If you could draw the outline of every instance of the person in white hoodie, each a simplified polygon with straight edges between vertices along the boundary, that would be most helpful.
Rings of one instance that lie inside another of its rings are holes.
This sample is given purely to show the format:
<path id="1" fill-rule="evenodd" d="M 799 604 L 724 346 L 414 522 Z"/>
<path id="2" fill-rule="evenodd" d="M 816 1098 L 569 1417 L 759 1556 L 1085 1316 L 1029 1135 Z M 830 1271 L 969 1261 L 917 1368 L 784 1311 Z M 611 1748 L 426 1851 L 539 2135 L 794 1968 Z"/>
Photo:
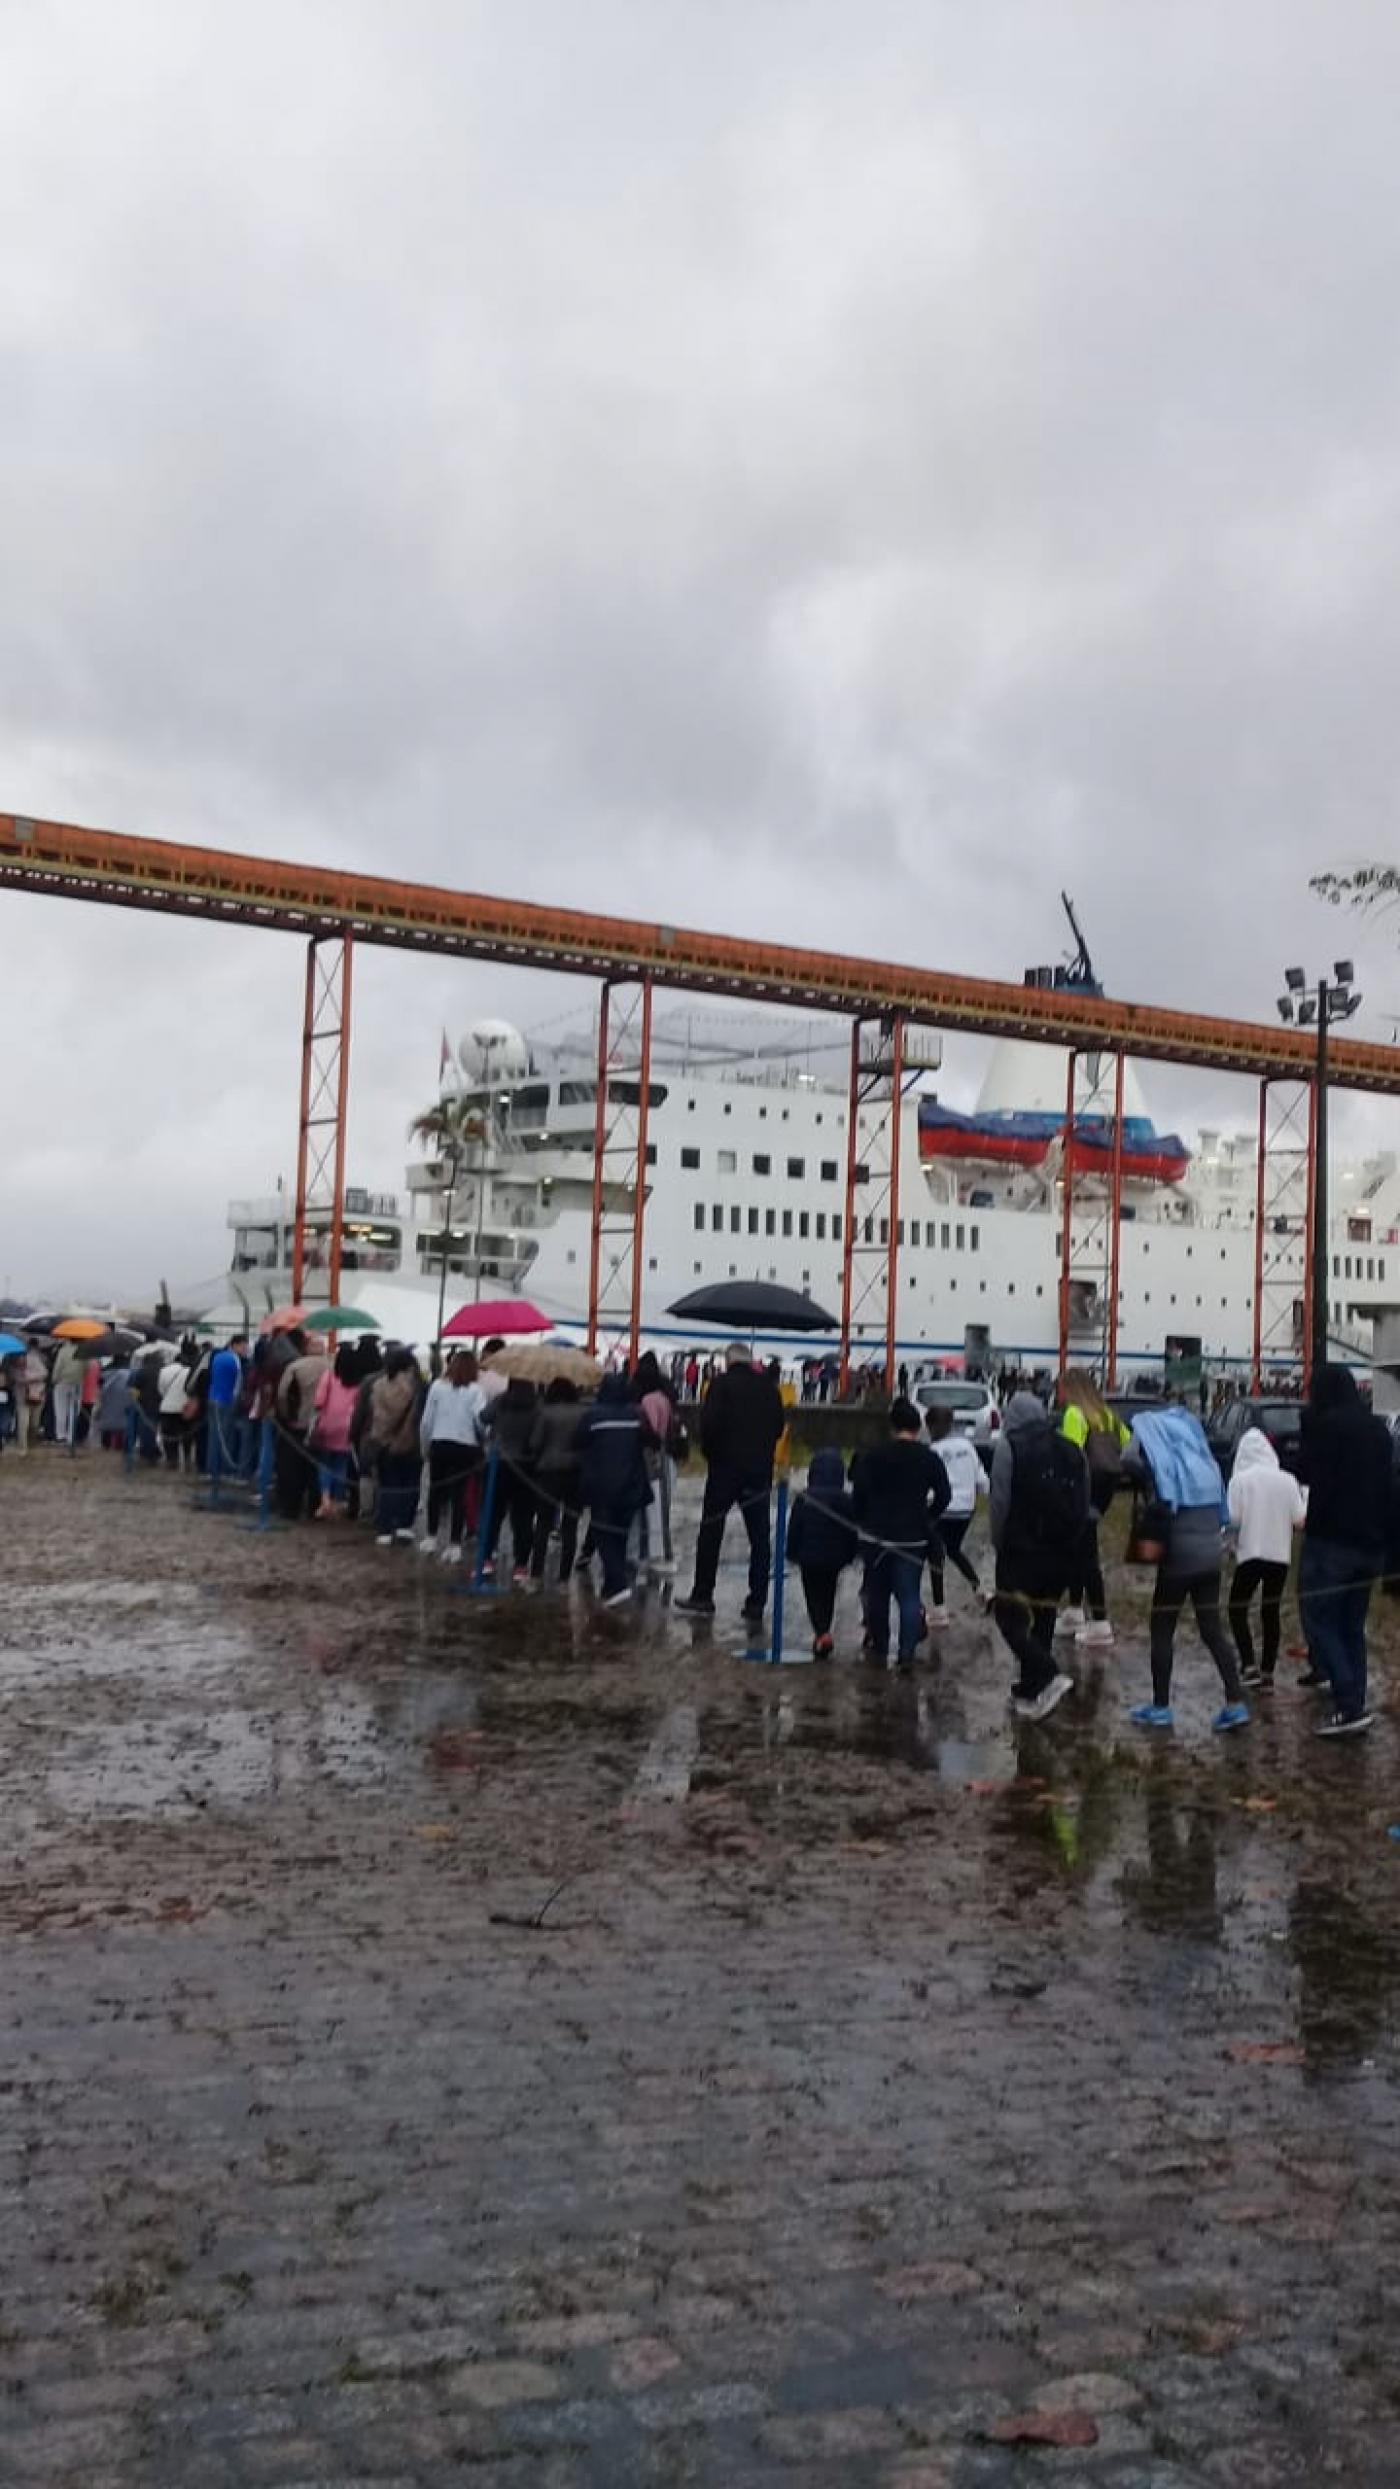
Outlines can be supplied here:
<path id="1" fill-rule="evenodd" d="M 974 1442 L 954 1432 L 952 1411 L 934 1406 L 927 1412 L 926 1423 L 930 1439 L 947 1475 L 951 1500 L 930 1531 L 930 1577 L 933 1602 L 928 1621 L 932 1630 L 945 1630 L 950 1622 L 945 1602 L 945 1560 L 952 1564 L 987 1605 L 975 1567 L 963 1552 L 963 1541 L 975 1515 L 978 1496 L 988 1494 L 988 1476 Z"/>
<path id="2" fill-rule="evenodd" d="M 1291 1563 L 1293 1534 L 1302 1528 L 1306 1514 L 1306 1497 L 1296 1478 L 1280 1466 L 1274 1446 L 1259 1428 L 1246 1429 L 1237 1447 L 1228 1492 L 1229 1519 L 1236 1544 L 1236 1565 L 1228 1601 L 1229 1622 L 1241 1663 L 1242 1681 L 1246 1686 L 1272 1688 L 1281 1640 L 1281 1605 Z M 1262 1667 L 1256 1662 L 1250 1628 L 1250 1607 L 1256 1592 L 1262 1592 Z"/>

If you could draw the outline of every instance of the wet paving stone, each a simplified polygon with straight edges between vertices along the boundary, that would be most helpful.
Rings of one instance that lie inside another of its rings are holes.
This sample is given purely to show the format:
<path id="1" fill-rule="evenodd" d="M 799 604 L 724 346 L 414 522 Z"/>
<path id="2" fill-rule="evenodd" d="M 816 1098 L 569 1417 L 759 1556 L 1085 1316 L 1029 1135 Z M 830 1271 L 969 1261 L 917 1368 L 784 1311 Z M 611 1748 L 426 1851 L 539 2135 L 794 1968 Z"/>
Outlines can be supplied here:
<path id="1" fill-rule="evenodd" d="M 1288 1697 L 1226 1753 L 1210 1737 L 1211 1671 L 1185 1639 L 1177 1737 L 1145 1750 L 1124 1720 L 1146 1672 L 1142 1580 L 1111 1575 L 1121 1639 L 1044 1729 L 1008 1721 L 1005 1658 L 982 1617 L 961 1608 L 933 1663 L 899 1676 L 861 1666 L 847 1589 L 840 1658 L 828 1668 L 743 1660 L 738 1565 L 723 1573 L 716 1628 L 682 1625 L 662 1593 L 605 1616 L 586 1590 L 475 1601 L 443 1570 L 345 1529 L 259 1535 L 111 1462 L 0 1462 L 9 1565 L 0 1618 L 0 1924 L 8 1993 L 0 2136 L 8 2254 L 0 2278 L 0 2479 L 77 2489 L 323 2489 L 464 2480 L 547 2489 L 766 2489 L 771 2482 L 862 2489 L 1226 2489 L 1399 2480 L 1400 1848 L 1384 1835 L 1400 1804 L 1389 1607 L 1377 1616 L 1379 1725 L 1368 1746 L 1318 1756 L 1306 1703 Z M 988 2441 L 999 2419 L 1087 2412 L 1093 2445 L 1031 2451 Z"/>

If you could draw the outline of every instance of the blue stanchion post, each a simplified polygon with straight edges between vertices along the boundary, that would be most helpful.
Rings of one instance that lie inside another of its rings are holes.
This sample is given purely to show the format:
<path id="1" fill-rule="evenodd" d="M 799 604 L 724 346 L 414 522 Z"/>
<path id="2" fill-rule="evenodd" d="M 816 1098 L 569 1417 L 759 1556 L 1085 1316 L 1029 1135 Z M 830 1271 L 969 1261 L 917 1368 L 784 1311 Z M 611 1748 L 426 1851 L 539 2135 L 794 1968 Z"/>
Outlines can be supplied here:
<path id="1" fill-rule="evenodd" d="M 775 1665 L 781 1661 L 783 1653 L 785 1598 L 785 1575 L 788 1523 L 789 1483 L 784 1477 L 778 1484 L 775 1523 L 771 1660 Z"/>
<path id="2" fill-rule="evenodd" d="M 499 1488 L 500 1452 L 493 1447 L 488 1457 L 478 1531 L 477 1555 L 469 1590 L 474 1593 L 481 1593 L 493 1586 L 486 1583 L 486 1566 L 491 1545 L 491 1534 Z"/>
<path id="3" fill-rule="evenodd" d="M 275 1430 L 273 1417 L 266 1415 L 261 1419 L 257 1476 L 258 1509 L 257 1528 L 265 1532 L 271 1525 L 271 1503 L 275 1464 Z"/>
<path id="4" fill-rule="evenodd" d="M 215 1510 L 220 1509 L 220 1491 L 225 1461 L 225 1447 L 223 1429 L 224 1410 L 221 1405 L 210 1403 L 208 1410 L 208 1469 L 210 1489 L 209 1508 Z"/>

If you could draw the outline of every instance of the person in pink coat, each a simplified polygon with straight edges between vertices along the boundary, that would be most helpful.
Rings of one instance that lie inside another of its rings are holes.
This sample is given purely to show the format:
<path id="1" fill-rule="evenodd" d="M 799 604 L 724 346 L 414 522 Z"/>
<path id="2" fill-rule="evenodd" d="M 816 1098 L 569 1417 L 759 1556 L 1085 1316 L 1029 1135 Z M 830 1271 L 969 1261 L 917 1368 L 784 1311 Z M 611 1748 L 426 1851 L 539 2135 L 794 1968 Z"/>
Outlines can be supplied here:
<path id="1" fill-rule="evenodd" d="M 314 1452 L 318 1465 L 320 1498 L 315 1517 L 321 1519 L 343 1516 L 347 1506 L 351 1454 L 350 1433 L 358 1396 L 358 1385 L 354 1378 L 356 1358 L 353 1346 L 344 1343 L 316 1388 L 309 1448 Z"/>

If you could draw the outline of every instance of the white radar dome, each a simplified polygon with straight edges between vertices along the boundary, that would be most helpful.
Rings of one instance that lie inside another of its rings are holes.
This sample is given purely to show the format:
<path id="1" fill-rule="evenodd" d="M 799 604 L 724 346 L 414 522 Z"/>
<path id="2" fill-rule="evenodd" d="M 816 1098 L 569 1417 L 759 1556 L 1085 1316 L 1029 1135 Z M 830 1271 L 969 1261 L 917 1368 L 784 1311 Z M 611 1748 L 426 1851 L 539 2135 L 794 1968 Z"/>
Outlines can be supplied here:
<path id="1" fill-rule="evenodd" d="M 475 1022 L 458 1047 L 458 1062 L 471 1082 L 520 1081 L 529 1073 L 529 1054 L 525 1039 L 515 1026 L 503 1021 L 486 1019 Z"/>

